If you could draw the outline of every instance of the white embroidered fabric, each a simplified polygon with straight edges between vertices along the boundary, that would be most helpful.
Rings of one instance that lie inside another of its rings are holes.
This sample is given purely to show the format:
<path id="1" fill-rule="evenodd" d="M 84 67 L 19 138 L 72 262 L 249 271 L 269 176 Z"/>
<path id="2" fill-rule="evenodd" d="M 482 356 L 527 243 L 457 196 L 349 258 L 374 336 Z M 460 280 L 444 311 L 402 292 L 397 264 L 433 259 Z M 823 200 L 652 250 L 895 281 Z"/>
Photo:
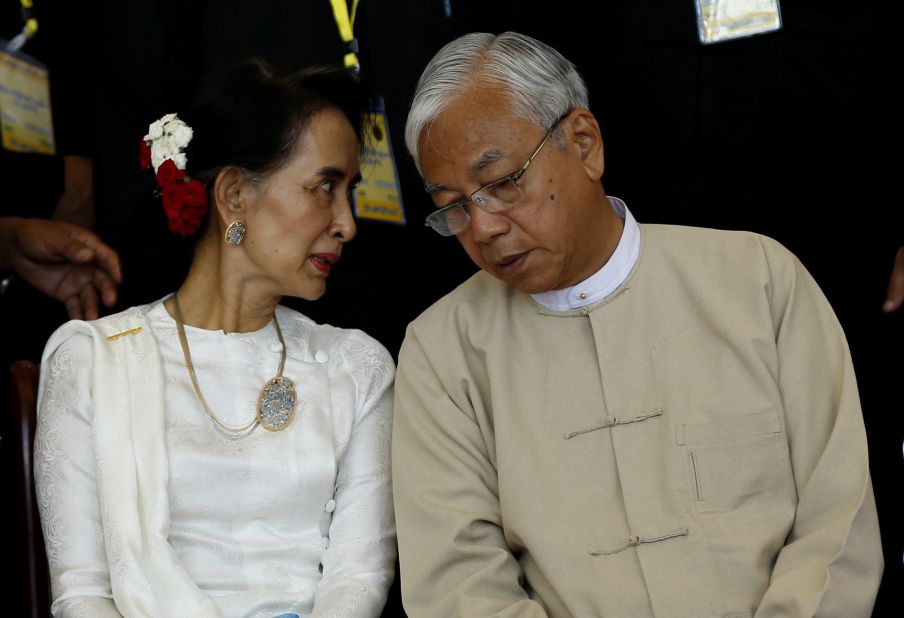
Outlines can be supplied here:
<path id="1" fill-rule="evenodd" d="M 284 375 L 295 381 L 298 399 L 295 419 L 287 429 L 273 433 L 259 426 L 250 436 L 232 442 L 216 431 L 198 400 L 188 375 L 173 319 L 160 301 L 148 308 L 147 320 L 157 344 L 162 365 L 169 516 L 168 542 L 188 576 L 212 602 L 220 616 L 269 618 L 286 612 L 306 616 L 378 616 L 393 578 L 396 552 L 389 458 L 394 364 L 384 348 L 362 332 L 317 325 L 298 313 L 279 306 L 277 316 L 288 348 Z M 45 359 L 39 397 L 39 422 L 35 450 L 35 468 L 39 505 L 48 553 L 56 616 L 119 616 L 113 597 L 102 513 L 136 506 L 124 504 L 137 496 L 101 496 L 98 479 L 109 473 L 94 448 L 92 400 L 94 355 L 91 336 L 75 331 Z M 276 374 L 281 349 L 272 322 L 258 332 L 233 334 L 185 327 L 199 384 L 211 409 L 227 424 L 243 425 L 253 417 L 261 387 Z"/>

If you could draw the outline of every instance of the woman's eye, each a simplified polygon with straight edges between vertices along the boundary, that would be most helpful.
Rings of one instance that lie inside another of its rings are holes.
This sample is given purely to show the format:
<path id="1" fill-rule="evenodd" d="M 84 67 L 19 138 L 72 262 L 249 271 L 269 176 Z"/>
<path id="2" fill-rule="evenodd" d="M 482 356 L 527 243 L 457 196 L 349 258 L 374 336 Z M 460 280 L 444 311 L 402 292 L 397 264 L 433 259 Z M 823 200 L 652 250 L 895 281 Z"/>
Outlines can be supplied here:
<path id="1" fill-rule="evenodd" d="M 334 181 L 330 180 L 326 181 L 321 184 L 321 188 L 326 192 L 330 194 L 332 194 L 334 189 Z"/>

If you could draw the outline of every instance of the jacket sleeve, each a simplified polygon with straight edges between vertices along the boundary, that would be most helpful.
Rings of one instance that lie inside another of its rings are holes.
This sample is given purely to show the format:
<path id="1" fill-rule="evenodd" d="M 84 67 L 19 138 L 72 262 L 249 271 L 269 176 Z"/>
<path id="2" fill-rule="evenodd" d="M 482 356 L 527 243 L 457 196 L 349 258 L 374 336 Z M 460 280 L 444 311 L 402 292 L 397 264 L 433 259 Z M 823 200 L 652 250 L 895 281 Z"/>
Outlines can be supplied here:
<path id="1" fill-rule="evenodd" d="M 781 391 L 798 500 L 795 523 L 773 568 L 770 583 L 756 613 L 756 617 L 870 617 L 883 568 L 878 522 L 869 471 L 866 437 L 852 361 L 842 329 L 819 287 L 798 260 L 777 246 L 765 246 L 773 281 L 769 293 L 775 327 Z"/>
<path id="2" fill-rule="evenodd" d="M 366 617 L 379 615 L 394 577 L 396 550 L 391 484 L 390 453 L 394 364 L 388 352 L 373 340 L 353 330 L 346 341 L 346 370 L 355 383 L 357 392 L 351 436 L 339 455 L 335 494 L 327 509 L 333 511 L 329 530 L 329 545 L 322 556 L 323 574 L 316 592 L 312 617 L 341 615 Z"/>
<path id="3" fill-rule="evenodd" d="M 472 410 L 455 404 L 415 333 L 414 327 L 410 327 L 401 351 L 397 378 L 393 435 L 393 482 L 399 540 L 402 595 L 406 612 L 413 618 L 441 616 L 448 617 L 500 617 L 538 618 L 547 616 L 541 605 L 530 599 L 522 584 L 523 572 L 504 539 L 498 492 L 498 480 L 485 433 L 493 429 L 480 427 Z M 467 376 L 454 375 L 456 362 L 450 363 L 447 357 L 445 380 L 454 383 L 467 380 Z"/>
<path id="4" fill-rule="evenodd" d="M 95 457 L 91 427 L 91 372 L 93 365 L 92 342 L 89 335 L 78 333 L 65 338 L 57 347 L 49 345 L 43 359 L 38 401 L 38 422 L 35 443 L 35 476 L 38 501 L 51 577 L 54 616 L 121 616 L 113 603 L 107 557 L 105 553 L 97 490 Z"/>

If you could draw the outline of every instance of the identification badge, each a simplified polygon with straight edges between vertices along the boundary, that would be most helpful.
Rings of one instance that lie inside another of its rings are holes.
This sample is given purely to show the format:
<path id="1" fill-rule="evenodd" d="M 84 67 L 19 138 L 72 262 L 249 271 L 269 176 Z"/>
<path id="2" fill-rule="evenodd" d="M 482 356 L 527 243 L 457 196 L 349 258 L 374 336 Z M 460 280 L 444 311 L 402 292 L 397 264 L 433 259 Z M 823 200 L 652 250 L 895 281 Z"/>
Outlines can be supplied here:
<path id="1" fill-rule="evenodd" d="M 41 63 L 21 52 L 5 51 L 0 47 L 0 129 L 2 129 L 2 145 L 7 151 L 40 153 L 51 155 L 55 154 L 55 148 L 51 115 L 48 71 Z"/>
<path id="2" fill-rule="evenodd" d="M 402 201 L 398 174 L 389 137 L 383 100 L 379 99 L 372 113 L 374 121 L 372 147 L 362 162 L 362 179 L 355 192 L 355 213 L 358 218 L 376 220 L 400 224 L 406 223 Z"/>
<path id="3" fill-rule="evenodd" d="M 775 31 L 781 28 L 779 0 L 695 0 L 699 39 L 701 43 L 708 44 Z"/>

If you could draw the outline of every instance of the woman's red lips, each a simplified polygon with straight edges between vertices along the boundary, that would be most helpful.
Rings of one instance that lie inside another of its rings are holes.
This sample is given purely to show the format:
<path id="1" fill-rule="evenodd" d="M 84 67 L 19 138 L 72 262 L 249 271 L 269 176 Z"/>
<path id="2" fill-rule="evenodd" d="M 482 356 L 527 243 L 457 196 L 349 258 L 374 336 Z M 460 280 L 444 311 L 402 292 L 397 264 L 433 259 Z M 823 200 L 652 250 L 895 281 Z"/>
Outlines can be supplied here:
<path id="1" fill-rule="evenodd" d="M 330 273 L 333 265 L 339 260 L 340 256 L 334 253 L 317 253 L 319 254 L 314 254 L 309 258 L 314 266 L 326 274 Z"/>

